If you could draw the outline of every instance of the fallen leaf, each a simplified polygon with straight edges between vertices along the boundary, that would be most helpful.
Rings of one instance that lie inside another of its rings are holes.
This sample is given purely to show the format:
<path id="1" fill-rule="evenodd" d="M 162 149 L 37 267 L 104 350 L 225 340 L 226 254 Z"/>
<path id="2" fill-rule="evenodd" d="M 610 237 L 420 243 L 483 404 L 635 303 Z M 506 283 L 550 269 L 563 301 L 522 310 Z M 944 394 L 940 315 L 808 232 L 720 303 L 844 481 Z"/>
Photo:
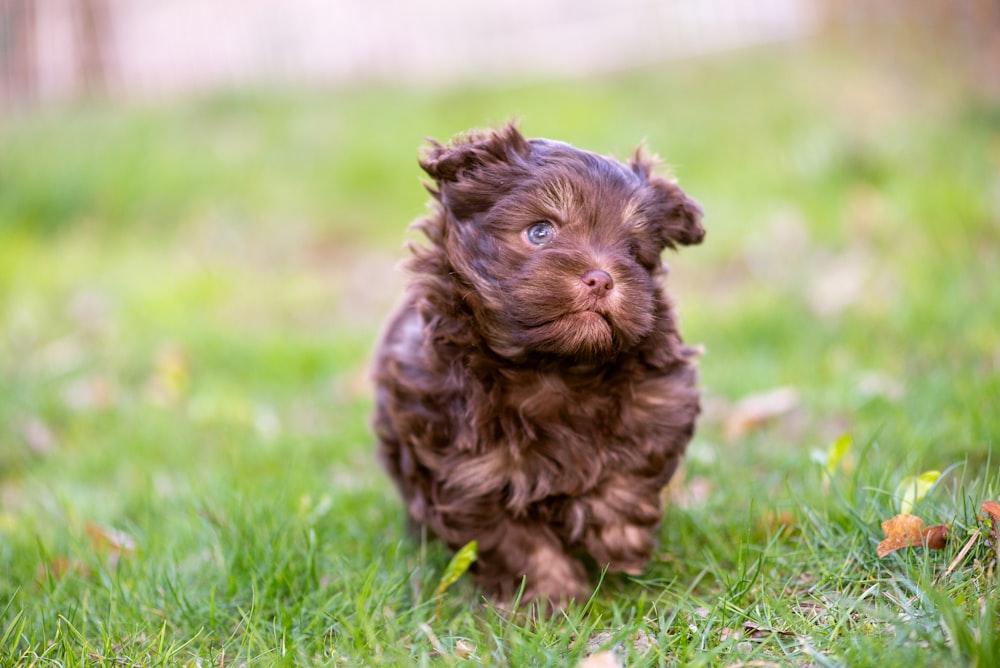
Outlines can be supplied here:
<path id="1" fill-rule="evenodd" d="M 848 433 L 844 433 L 839 437 L 828 447 L 826 451 L 815 450 L 812 454 L 812 460 L 824 467 L 828 474 L 832 476 L 836 472 L 838 468 L 842 468 L 845 472 L 849 472 L 853 467 L 853 463 L 851 459 L 850 454 L 853 443 L 853 437 Z"/>
<path id="2" fill-rule="evenodd" d="M 577 668 L 622 668 L 622 665 L 612 651 L 603 651 L 591 655 L 587 657 L 577 665 Z"/>
<path id="3" fill-rule="evenodd" d="M 926 529 L 923 534 L 924 541 L 928 549 L 941 550 L 946 546 L 949 529 L 947 525 L 934 525 Z"/>
<path id="4" fill-rule="evenodd" d="M 910 514 L 914 508 L 926 495 L 941 476 L 941 472 L 936 470 L 930 470 L 915 476 L 908 476 L 901 481 L 893 494 L 900 501 L 900 514 Z"/>
<path id="5" fill-rule="evenodd" d="M 728 417 L 725 427 L 725 433 L 728 440 L 734 441 L 761 427 L 772 420 L 792 412 L 799 404 L 798 392 L 792 387 L 780 387 L 769 391 L 748 396 L 738 402 Z"/>
<path id="6" fill-rule="evenodd" d="M 766 534 L 784 537 L 791 535 L 795 531 L 797 524 L 797 519 L 791 512 L 785 511 L 780 512 L 769 510 L 762 514 L 758 519 L 758 525 Z"/>
<path id="7" fill-rule="evenodd" d="M 95 549 L 107 552 L 109 561 L 112 566 L 116 565 L 121 556 L 130 556 L 136 552 L 136 544 L 134 538 L 125 532 L 93 523 L 88 522 L 85 527 L 87 535 Z"/>
<path id="8" fill-rule="evenodd" d="M 40 584 L 44 582 L 50 577 L 56 580 L 60 580 L 69 575 L 79 575 L 83 577 L 88 577 L 91 571 L 82 561 L 65 556 L 57 556 L 44 563 L 39 564 L 36 570 L 36 581 Z"/>
<path id="9" fill-rule="evenodd" d="M 908 514 L 900 514 L 886 521 L 881 525 L 886 537 L 878 546 L 877 551 L 878 558 L 882 558 L 902 548 L 923 546 L 929 549 L 942 549 L 945 545 L 948 532 L 948 525 L 937 525 L 925 528 L 923 520 L 916 516 Z"/>
<path id="10" fill-rule="evenodd" d="M 470 642 L 464 639 L 458 639 L 455 644 L 454 649 L 454 654 L 458 657 L 464 659 L 472 657 L 475 655 L 475 646 Z"/>
<path id="11" fill-rule="evenodd" d="M 994 526 L 1000 525 L 1000 503 L 990 500 L 982 502 L 982 509 L 992 520 L 994 522 Z"/>
<path id="12" fill-rule="evenodd" d="M 444 594 L 448 588 L 464 574 L 478 558 L 478 541 L 472 540 L 457 551 L 448 564 L 436 590 L 437 603 L 435 618 L 439 616 Z"/>

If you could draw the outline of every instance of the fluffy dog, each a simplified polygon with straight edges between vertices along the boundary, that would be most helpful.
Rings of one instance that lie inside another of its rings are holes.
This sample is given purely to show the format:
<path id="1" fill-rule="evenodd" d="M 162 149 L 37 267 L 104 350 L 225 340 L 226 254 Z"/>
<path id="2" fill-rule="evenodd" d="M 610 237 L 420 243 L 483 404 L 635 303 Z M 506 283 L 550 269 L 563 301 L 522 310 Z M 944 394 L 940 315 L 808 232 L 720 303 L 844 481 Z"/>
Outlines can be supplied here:
<path id="1" fill-rule="evenodd" d="M 672 181 L 653 175 L 653 161 L 638 151 L 628 165 L 554 141 L 524 138 L 514 126 L 468 133 L 445 145 L 433 141 L 419 163 L 434 181 L 432 214 L 415 224 L 429 238 L 429 246 L 416 248 L 408 266 L 413 275 L 407 296 L 387 327 L 375 356 L 376 406 L 374 422 L 381 462 L 397 486 L 413 524 L 424 525 L 453 549 L 477 539 L 480 557 L 474 567 L 478 583 L 491 595 L 507 602 L 524 586 L 524 601 L 536 597 L 558 604 L 590 594 L 581 557 L 613 572 L 640 573 L 650 558 L 661 513 L 661 489 L 673 474 L 694 431 L 699 405 L 693 350 L 682 343 L 672 306 L 660 283 L 665 271 L 660 256 L 664 248 L 699 243 L 704 235 L 699 206 Z"/>

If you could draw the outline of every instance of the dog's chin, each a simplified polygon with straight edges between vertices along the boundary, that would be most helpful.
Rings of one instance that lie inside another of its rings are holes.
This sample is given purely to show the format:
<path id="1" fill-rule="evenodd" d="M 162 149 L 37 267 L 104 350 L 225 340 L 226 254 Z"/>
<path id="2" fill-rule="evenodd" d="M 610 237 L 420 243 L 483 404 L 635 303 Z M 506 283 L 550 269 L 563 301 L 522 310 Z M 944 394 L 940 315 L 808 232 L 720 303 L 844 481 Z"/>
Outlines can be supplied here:
<path id="1" fill-rule="evenodd" d="M 583 361 L 597 361 L 611 357 L 621 350 L 623 343 L 621 337 L 607 316 L 595 311 L 586 310 L 566 314 L 554 320 L 532 328 L 526 337 L 525 347 L 530 352 Z"/>

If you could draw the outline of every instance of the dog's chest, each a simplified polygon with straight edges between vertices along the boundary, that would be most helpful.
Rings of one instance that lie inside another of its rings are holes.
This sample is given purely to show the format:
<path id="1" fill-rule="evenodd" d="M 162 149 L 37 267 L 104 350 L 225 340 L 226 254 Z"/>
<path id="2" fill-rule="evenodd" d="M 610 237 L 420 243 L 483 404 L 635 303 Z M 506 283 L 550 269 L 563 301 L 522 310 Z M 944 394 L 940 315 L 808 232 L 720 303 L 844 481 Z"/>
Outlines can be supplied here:
<path id="1" fill-rule="evenodd" d="M 614 383 L 607 382 L 603 383 L 597 378 L 567 378 L 559 374 L 540 372 L 516 377 L 507 382 L 501 391 L 502 401 L 507 411 L 517 416 L 520 427 L 528 433 L 538 435 L 551 434 L 567 436 L 570 432 L 592 433 L 596 424 L 612 428 L 617 421 L 616 416 L 619 412 L 621 392 L 615 390 Z"/>
<path id="2" fill-rule="evenodd" d="M 503 486 L 508 507 L 515 511 L 523 511 L 532 503 L 556 495 L 579 496 L 594 487 L 602 476 L 611 457 L 624 445 L 620 436 L 619 393 L 599 392 L 588 386 L 593 383 L 573 384 L 554 374 L 537 373 L 514 379 L 494 394 L 495 400 L 491 410 L 495 417 L 486 433 L 479 434 L 479 438 L 490 441 L 482 444 L 487 450 L 502 452 L 505 463 L 502 475 L 496 477 L 496 484 Z"/>

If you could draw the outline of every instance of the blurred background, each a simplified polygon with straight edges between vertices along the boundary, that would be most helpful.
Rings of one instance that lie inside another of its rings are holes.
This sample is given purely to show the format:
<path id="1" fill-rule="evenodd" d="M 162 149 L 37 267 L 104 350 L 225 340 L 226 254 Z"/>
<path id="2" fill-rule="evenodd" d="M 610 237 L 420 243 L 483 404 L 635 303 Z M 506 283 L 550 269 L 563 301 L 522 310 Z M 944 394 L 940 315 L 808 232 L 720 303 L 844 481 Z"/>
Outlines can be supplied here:
<path id="1" fill-rule="evenodd" d="M 944 472 L 918 511 L 930 522 L 953 523 L 956 550 L 983 498 L 995 498 L 1000 420 L 1000 3 L 996 0 L 366 0 L 0 0 L 0 625 L 25 662 L 89 660 L 135 664 L 170 662 L 163 643 L 214 665 L 268 655 L 297 627 L 307 664 L 336 644 L 352 656 L 377 648 L 403 658 L 422 633 L 427 598 L 448 556 L 404 538 L 401 504 L 373 458 L 369 362 L 381 325 L 402 294 L 408 224 L 427 210 L 417 152 L 426 140 L 517 119 L 523 132 L 623 158 L 643 142 L 705 210 L 706 242 L 665 255 L 686 341 L 706 347 L 700 362 L 705 410 L 663 529 L 663 549 L 645 582 L 651 601 L 673 588 L 664 605 L 700 605 L 692 587 L 743 622 L 738 602 L 775 625 L 752 580 L 779 587 L 792 610 L 810 579 L 821 595 L 795 660 L 783 630 L 772 634 L 775 661 L 836 662 L 837 647 L 857 646 L 853 666 L 923 652 L 919 635 L 886 633 L 886 619 L 926 628 L 939 656 L 956 658 L 972 636 L 993 652 L 987 612 L 979 628 L 914 611 L 905 577 L 873 556 L 881 521 L 894 514 L 904 481 L 924 471 Z M 951 577 L 968 588 L 939 592 L 956 609 L 986 607 L 986 547 Z M 689 636 L 694 607 L 670 613 L 660 642 L 702 644 L 721 623 Z M 855 591 L 833 617 L 824 613 L 846 588 Z M 927 576 L 935 567 L 913 555 L 911 566 Z M 470 621 L 470 634 L 507 634 Z M 475 606 L 471 586 L 455 605 Z M 888 606 L 873 623 L 866 606 Z"/>
<path id="2" fill-rule="evenodd" d="M 909 50 L 960 68 L 963 73 L 996 90 L 996 62 L 999 58 L 996 3 L 988 0 L 884 2 L 809 0 L 628 0 L 618 3 L 554 0 L 470 4 L 459 0 L 346 2 L 310 0 L 180 0 L 168 3 L 145 0 L 4 0 L 0 17 L 0 52 L 4 62 L 2 88 L 7 105 L 59 101 L 97 93 L 118 99 L 155 98 L 235 86 L 286 85 L 330 86 L 372 81 L 434 84 L 579 76 L 777 42 L 807 39 L 821 33 L 840 33 L 871 56 L 896 55 Z"/>
<path id="3" fill-rule="evenodd" d="M 810 466 L 810 453 L 846 431 L 882 442 L 886 472 L 985 462 L 1000 430 L 995 411 L 1000 384 L 1000 6 L 995 0 L 641 0 L 373 1 L 274 0 L 0 0 L 0 501 L 0 526 L 30 542 L 28 527 L 73 525 L 73 516 L 114 522 L 167 500 L 272 483 L 274 470 L 286 471 L 286 489 L 363 489 L 379 501 L 358 505 L 368 526 L 393 526 L 398 512 L 371 457 L 367 365 L 380 325 L 400 295 L 406 226 L 426 209 L 416 154 L 424 140 L 519 118 L 525 135 L 551 137 L 621 158 L 645 141 L 706 211 L 707 242 L 667 258 L 687 340 L 705 344 L 706 417 L 693 450 L 693 475 L 733 495 L 748 493 L 725 479 L 752 480 L 750 493 L 775 492 L 790 473 Z M 759 395 L 772 402 L 747 409 L 742 400 Z"/>

